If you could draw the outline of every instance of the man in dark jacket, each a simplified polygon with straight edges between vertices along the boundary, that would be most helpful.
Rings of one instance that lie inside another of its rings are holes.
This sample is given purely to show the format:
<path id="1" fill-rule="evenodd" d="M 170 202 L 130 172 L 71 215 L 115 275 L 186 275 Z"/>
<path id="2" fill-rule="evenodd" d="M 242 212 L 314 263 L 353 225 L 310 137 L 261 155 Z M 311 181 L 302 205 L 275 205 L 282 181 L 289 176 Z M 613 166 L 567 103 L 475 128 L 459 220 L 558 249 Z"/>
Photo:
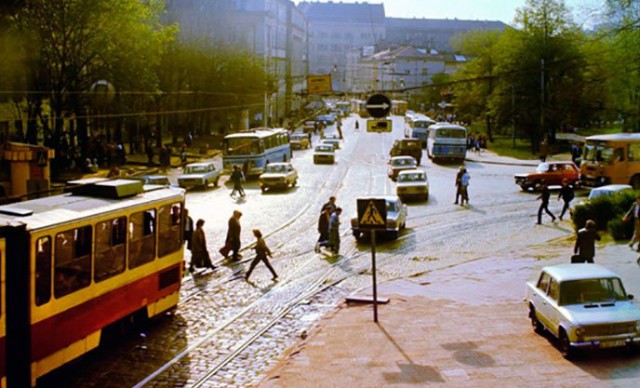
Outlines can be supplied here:
<path id="1" fill-rule="evenodd" d="M 241 230 L 241 226 L 239 221 L 242 214 L 239 210 L 235 210 L 230 218 L 228 222 L 228 230 L 225 242 L 231 248 L 232 252 L 232 260 L 239 260 L 239 252 L 241 244 L 240 239 Z"/>
<path id="2" fill-rule="evenodd" d="M 315 252 L 318 253 L 320 252 L 320 247 L 322 246 L 326 247 L 329 246 L 329 223 L 332 212 L 332 208 L 328 206 L 324 208 L 324 209 L 320 215 L 318 221 L 318 228 L 319 236 L 318 241 L 315 247 Z"/>
<path id="3" fill-rule="evenodd" d="M 567 179 L 563 179 L 562 186 L 558 196 L 558 200 L 562 199 L 564 201 L 564 205 L 562 210 L 559 216 L 559 219 L 562 220 L 565 213 L 569 208 L 571 202 L 575 196 L 574 190 L 573 186 L 569 183 Z"/>
<path id="4" fill-rule="evenodd" d="M 541 224 L 541 219 L 543 210 L 552 218 L 552 222 L 556 221 L 555 220 L 555 216 L 549 211 L 548 207 L 550 196 L 550 192 L 548 187 L 546 183 L 542 180 L 542 190 L 541 195 L 536 199 L 541 200 L 541 204 L 538 211 L 538 215 L 537 224 Z"/>
<path id="5" fill-rule="evenodd" d="M 595 255 L 595 241 L 601 239 L 597 232 L 595 222 L 592 220 L 586 220 L 585 228 L 579 229 L 574 249 L 574 253 L 580 256 L 582 260 L 588 263 L 592 263 L 595 261 L 593 259 Z"/>

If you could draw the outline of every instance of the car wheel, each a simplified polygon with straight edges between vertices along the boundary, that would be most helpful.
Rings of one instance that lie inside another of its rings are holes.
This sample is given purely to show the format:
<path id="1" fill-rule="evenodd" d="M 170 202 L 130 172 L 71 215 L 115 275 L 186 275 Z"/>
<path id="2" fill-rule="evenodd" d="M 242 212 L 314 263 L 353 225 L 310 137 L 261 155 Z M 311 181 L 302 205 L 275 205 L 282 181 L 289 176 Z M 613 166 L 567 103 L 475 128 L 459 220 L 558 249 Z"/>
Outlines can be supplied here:
<path id="1" fill-rule="evenodd" d="M 541 334 L 544 332 L 544 327 L 542 324 L 538 319 L 536 315 L 535 308 L 532 306 L 530 306 L 530 313 L 529 313 L 531 321 L 532 327 L 534 328 L 534 332 Z"/>
<path id="2" fill-rule="evenodd" d="M 538 191 L 542 189 L 542 183 L 541 181 L 537 181 L 533 183 L 533 189 L 537 191 Z"/>
<path id="3" fill-rule="evenodd" d="M 219 183 L 219 177 L 215 179 L 214 183 L 214 187 L 218 187 Z"/>
<path id="4" fill-rule="evenodd" d="M 291 185 L 293 187 L 295 187 L 297 183 L 297 180 L 294 180 Z"/>
<path id="5" fill-rule="evenodd" d="M 562 355 L 565 359 L 570 360 L 575 357 L 575 349 L 571 347 L 569 339 L 567 335 L 564 330 L 565 329 L 560 329 L 559 342 L 560 340 L 560 350 Z"/>
<path id="6" fill-rule="evenodd" d="M 427 201 L 429 200 L 429 193 L 427 192 L 424 197 L 424 200 Z"/>
<path id="7" fill-rule="evenodd" d="M 266 191 L 266 187 L 262 186 L 264 187 L 261 187 L 261 191 L 264 193 Z"/>
<path id="8" fill-rule="evenodd" d="M 522 191 L 528 191 L 530 187 L 531 186 L 526 185 L 522 184 L 524 185 L 520 185 Z"/>

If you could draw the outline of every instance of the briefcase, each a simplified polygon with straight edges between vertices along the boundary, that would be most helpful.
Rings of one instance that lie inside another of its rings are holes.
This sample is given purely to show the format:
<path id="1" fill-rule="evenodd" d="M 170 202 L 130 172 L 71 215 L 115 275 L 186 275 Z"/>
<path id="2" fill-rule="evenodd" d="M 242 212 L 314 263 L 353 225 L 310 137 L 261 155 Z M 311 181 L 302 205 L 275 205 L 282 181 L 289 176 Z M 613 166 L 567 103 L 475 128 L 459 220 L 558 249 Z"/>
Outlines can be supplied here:
<path id="1" fill-rule="evenodd" d="M 581 256 L 576 254 L 571 256 L 571 263 L 584 263 L 586 260 Z"/>
<path id="2" fill-rule="evenodd" d="M 227 258 L 228 255 L 231 250 L 231 244 L 227 243 L 225 243 L 225 244 L 219 251 L 221 255 L 225 258 Z"/>

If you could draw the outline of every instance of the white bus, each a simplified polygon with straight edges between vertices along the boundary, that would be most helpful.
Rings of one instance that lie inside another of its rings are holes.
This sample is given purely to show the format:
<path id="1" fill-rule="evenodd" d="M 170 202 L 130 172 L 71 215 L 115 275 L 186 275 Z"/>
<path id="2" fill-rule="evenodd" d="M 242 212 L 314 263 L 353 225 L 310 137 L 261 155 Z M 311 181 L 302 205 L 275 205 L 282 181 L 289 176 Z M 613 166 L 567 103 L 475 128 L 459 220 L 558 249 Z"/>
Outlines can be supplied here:
<path id="1" fill-rule="evenodd" d="M 252 176 L 259 175 L 264 172 L 265 166 L 272 162 L 286 162 L 291 160 L 292 154 L 290 143 L 289 133 L 286 129 L 280 128 L 257 128 L 232 134 L 225 136 L 223 143 L 223 173 L 230 173 L 235 165 L 239 166 L 247 177 Z"/>
<path id="2" fill-rule="evenodd" d="M 423 114 L 413 114 L 409 119 L 407 123 L 408 127 L 408 137 L 420 140 L 424 149 L 427 144 L 427 131 L 430 126 L 436 123 L 436 121 Z"/>
<path id="3" fill-rule="evenodd" d="M 428 127 L 427 150 L 427 156 L 434 161 L 443 160 L 463 161 L 466 157 L 466 151 L 467 129 L 461 126 L 449 123 L 436 123 Z"/>

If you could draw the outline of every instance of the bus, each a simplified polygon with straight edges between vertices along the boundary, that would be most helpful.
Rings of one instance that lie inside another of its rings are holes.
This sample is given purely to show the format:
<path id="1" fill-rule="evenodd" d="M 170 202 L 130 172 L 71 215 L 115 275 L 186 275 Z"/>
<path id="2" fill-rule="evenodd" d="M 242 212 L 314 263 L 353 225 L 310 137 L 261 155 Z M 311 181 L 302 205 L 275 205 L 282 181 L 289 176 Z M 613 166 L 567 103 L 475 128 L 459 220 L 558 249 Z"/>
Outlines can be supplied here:
<path id="1" fill-rule="evenodd" d="M 427 156 L 434 161 L 442 160 L 463 161 L 466 157 L 467 145 L 466 147 L 467 133 L 467 129 L 461 126 L 449 123 L 436 123 L 428 127 L 427 150 Z"/>
<path id="2" fill-rule="evenodd" d="M 335 104 L 337 110 L 341 111 L 341 116 L 344 117 L 350 116 L 349 115 L 351 111 L 351 106 L 350 102 L 346 101 L 339 101 Z"/>
<path id="3" fill-rule="evenodd" d="M 403 114 L 404 116 L 407 111 L 408 107 L 408 102 L 403 100 L 392 100 L 391 103 L 391 114 L 394 115 L 398 115 L 402 116 Z"/>
<path id="4" fill-rule="evenodd" d="M 590 136 L 586 138 L 580 168 L 580 181 L 582 185 L 594 187 L 612 184 L 629 184 L 636 190 L 640 189 L 640 133 L 620 133 L 614 134 Z"/>
<path id="5" fill-rule="evenodd" d="M 106 337 L 105 332 L 124 324 L 139 323 L 177 307 L 183 268 L 185 190 L 170 186 L 146 185 L 138 180 L 115 179 L 73 186 L 67 193 L 0 206 L 0 271 L 2 278 L 0 293 L 2 310 L 0 349 L 1 386 L 35 386 L 39 377 L 97 348 Z"/>
<path id="6" fill-rule="evenodd" d="M 413 138 L 418 139 L 422 142 L 422 147 L 426 149 L 427 143 L 427 131 L 430 126 L 436 123 L 436 121 L 423 114 L 413 114 L 410 118 L 408 124 L 408 131 L 409 137 Z"/>
<path id="7" fill-rule="evenodd" d="M 355 100 L 351 100 L 351 111 L 358 114 L 361 118 L 366 118 L 370 117 L 370 116 L 366 108 L 366 102 L 362 100 L 361 100 L 353 99 Z"/>
<path id="8" fill-rule="evenodd" d="M 263 173 L 266 165 L 272 162 L 286 162 L 291 160 L 292 156 L 289 133 L 286 129 L 280 128 L 256 128 L 249 130 L 227 135 L 223 141 L 223 173 L 230 174 L 234 165 L 240 167 L 246 177 L 259 175 Z"/>

